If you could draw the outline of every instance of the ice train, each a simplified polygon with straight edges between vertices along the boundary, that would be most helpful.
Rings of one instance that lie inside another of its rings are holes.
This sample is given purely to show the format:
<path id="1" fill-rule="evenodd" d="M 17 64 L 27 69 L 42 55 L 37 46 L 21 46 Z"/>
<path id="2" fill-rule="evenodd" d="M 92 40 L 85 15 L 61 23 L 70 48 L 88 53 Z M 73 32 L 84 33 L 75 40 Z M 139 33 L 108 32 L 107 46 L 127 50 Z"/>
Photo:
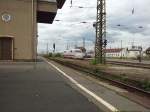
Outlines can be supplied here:
<path id="1" fill-rule="evenodd" d="M 72 49 L 70 50 L 65 50 L 63 54 L 64 58 L 68 58 L 79 59 L 83 59 L 85 55 L 85 53 L 83 53 L 81 49 Z"/>

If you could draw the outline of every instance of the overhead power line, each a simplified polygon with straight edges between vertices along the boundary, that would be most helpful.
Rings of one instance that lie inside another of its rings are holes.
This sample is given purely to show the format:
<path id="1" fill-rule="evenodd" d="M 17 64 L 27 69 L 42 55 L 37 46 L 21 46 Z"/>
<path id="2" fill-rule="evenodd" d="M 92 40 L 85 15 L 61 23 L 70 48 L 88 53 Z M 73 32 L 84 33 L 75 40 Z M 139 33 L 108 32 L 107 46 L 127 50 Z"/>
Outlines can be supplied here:
<path id="1" fill-rule="evenodd" d="M 67 7 L 74 8 L 78 8 L 82 9 L 87 8 L 95 8 L 97 7 L 87 6 L 69 6 Z"/>

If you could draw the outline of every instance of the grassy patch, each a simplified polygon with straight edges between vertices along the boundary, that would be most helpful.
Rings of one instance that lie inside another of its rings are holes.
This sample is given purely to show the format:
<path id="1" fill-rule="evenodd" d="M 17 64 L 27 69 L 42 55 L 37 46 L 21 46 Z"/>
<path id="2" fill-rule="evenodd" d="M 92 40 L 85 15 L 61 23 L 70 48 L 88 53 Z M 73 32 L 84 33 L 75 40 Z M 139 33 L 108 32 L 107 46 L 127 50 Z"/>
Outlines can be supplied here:
<path id="1" fill-rule="evenodd" d="M 97 60 L 96 59 L 92 59 L 90 62 L 90 64 L 94 65 L 98 64 Z"/>
<path id="2" fill-rule="evenodd" d="M 148 79 L 144 79 L 141 83 L 143 89 L 147 91 L 150 91 L 150 81 Z"/>

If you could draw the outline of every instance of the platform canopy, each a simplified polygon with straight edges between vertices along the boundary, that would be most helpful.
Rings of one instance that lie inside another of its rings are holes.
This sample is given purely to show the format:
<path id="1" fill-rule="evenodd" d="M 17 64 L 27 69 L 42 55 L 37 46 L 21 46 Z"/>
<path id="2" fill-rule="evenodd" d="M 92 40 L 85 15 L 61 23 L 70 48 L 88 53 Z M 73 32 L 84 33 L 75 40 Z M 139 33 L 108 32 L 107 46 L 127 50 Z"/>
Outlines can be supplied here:
<path id="1" fill-rule="evenodd" d="M 62 7 L 65 2 L 65 0 L 38 0 L 37 13 L 37 22 L 40 23 L 45 23 L 52 24 L 53 21 L 56 15 L 58 9 L 62 8 Z"/>
<path id="2" fill-rule="evenodd" d="M 57 0 L 57 4 L 58 8 L 62 8 L 62 7 L 66 0 Z"/>

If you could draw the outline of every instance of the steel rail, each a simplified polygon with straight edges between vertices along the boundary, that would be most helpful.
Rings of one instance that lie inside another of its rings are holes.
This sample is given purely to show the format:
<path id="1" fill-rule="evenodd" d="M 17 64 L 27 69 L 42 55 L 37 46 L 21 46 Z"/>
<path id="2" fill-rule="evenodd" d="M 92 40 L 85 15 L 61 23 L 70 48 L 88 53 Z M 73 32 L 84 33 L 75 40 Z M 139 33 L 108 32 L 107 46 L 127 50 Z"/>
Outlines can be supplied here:
<path id="1" fill-rule="evenodd" d="M 91 71 L 93 70 L 90 70 L 85 67 L 71 63 L 69 63 L 56 59 L 51 59 L 54 61 L 65 66 L 72 68 L 76 70 L 80 70 L 79 71 L 87 73 L 95 76 L 106 81 L 110 82 L 112 84 L 117 86 L 128 90 L 129 91 L 137 93 L 141 95 L 143 95 L 149 98 L 150 98 L 150 91 L 146 91 L 140 88 L 136 87 L 132 85 L 127 84 L 120 81 L 117 81 L 113 79 L 106 77 L 104 76 L 106 75 L 100 75 L 100 73 L 95 73 Z"/>
<path id="2" fill-rule="evenodd" d="M 126 62 L 112 61 L 107 61 L 107 64 L 110 64 L 119 65 L 132 67 L 143 68 L 150 69 L 150 64 L 138 63 Z"/>

